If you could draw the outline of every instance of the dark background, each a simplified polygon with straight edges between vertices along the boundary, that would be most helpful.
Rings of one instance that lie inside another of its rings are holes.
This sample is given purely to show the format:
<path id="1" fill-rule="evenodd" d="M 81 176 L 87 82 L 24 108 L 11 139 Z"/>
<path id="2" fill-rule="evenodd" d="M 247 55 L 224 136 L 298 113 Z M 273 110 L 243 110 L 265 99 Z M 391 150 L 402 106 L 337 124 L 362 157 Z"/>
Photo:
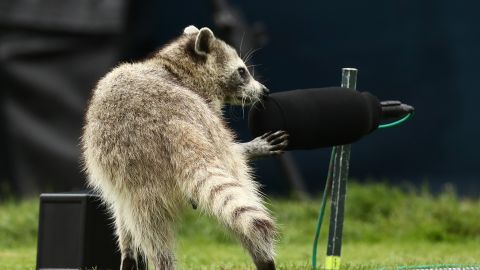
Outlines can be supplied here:
<path id="1" fill-rule="evenodd" d="M 354 67 L 359 69 L 358 88 L 363 91 L 370 91 L 382 99 L 398 99 L 415 106 L 417 112 L 413 120 L 398 128 L 378 131 L 354 145 L 352 151 L 351 176 L 360 179 L 372 178 L 394 182 L 411 181 L 424 184 L 427 180 L 435 190 L 447 182 L 455 183 L 462 192 L 478 194 L 480 177 L 480 165 L 477 153 L 480 147 L 479 107 L 480 91 L 477 81 L 480 75 L 480 18 L 477 14 L 480 4 L 474 1 L 386 1 L 376 0 L 366 3 L 358 1 L 259 1 L 250 0 L 232 2 L 242 10 L 250 22 L 263 22 L 267 29 L 270 41 L 254 55 L 254 64 L 263 64 L 255 69 L 270 89 L 276 91 L 315 87 L 338 85 L 342 67 Z M 211 25 L 210 10 L 201 0 L 185 6 L 185 2 L 158 5 L 156 9 L 148 9 L 156 19 L 149 21 L 143 16 L 144 33 L 134 39 L 143 44 L 160 44 L 177 35 L 183 25 L 194 24 L 198 26 Z M 326 172 L 329 150 L 299 151 L 294 153 L 303 174 L 312 187 L 320 187 Z M 285 184 L 280 170 L 274 166 L 275 161 L 263 161 L 257 163 L 263 180 L 270 187 Z M 242 138 L 248 139 L 244 122 L 232 123 L 240 132 Z M 180 12 L 170 12 L 154 15 L 160 10 L 183 10 Z"/>
<path id="2" fill-rule="evenodd" d="M 479 195 L 480 173 L 478 153 L 480 146 L 479 108 L 480 92 L 478 85 L 480 54 L 480 2 L 470 1 L 425 0 L 385 1 L 375 0 L 366 2 L 350 0 L 342 1 L 304 1 L 245 0 L 230 2 L 242 10 L 248 22 L 262 22 L 268 34 L 268 43 L 254 55 L 253 62 L 260 65 L 254 70 L 261 75 L 261 79 L 273 92 L 303 88 L 339 85 L 342 66 L 359 68 L 358 90 L 371 92 L 383 100 L 397 99 L 416 107 L 416 115 L 411 121 L 400 127 L 377 131 L 353 145 L 351 164 L 351 176 L 360 180 L 372 179 L 397 183 L 407 181 L 421 185 L 426 182 L 434 189 L 438 189 L 446 183 L 454 183 L 463 194 Z M 214 31 L 211 6 L 208 1 L 176 1 L 162 2 L 150 0 L 130 3 L 126 17 L 128 22 L 124 31 L 121 59 L 128 62 L 140 59 L 169 40 L 179 35 L 186 25 L 210 26 Z M 328 163 L 329 149 L 298 151 L 293 154 L 309 187 L 313 190 L 319 190 L 323 184 Z M 277 160 L 256 161 L 257 172 L 269 192 L 288 193 L 289 187 Z M 245 121 L 238 120 L 238 112 L 227 114 L 243 141 L 249 139 Z"/>

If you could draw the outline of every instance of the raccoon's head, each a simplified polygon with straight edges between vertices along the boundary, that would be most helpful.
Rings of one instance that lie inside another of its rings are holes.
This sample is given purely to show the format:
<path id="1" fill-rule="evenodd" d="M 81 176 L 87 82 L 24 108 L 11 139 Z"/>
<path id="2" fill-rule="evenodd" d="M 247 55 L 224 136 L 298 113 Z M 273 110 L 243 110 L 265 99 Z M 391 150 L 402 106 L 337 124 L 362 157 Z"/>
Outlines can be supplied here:
<path id="1" fill-rule="evenodd" d="M 166 67 L 183 83 L 188 87 L 199 94 L 213 104 L 219 104 L 248 105 L 260 100 L 268 93 L 268 89 L 262 84 L 253 78 L 244 62 L 233 48 L 220 39 L 216 38 L 211 30 L 206 27 L 199 29 L 194 26 L 189 26 L 185 28 L 182 36 L 168 45 L 160 51 L 159 57 L 165 59 L 167 63 Z"/>

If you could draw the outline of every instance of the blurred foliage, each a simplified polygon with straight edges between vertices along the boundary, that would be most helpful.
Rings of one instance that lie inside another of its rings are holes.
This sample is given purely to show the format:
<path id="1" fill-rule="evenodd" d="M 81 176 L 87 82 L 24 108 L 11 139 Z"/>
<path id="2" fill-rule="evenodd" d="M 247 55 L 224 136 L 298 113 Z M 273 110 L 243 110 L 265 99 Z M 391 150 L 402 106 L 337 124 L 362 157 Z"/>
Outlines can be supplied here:
<path id="1" fill-rule="evenodd" d="M 37 199 L 19 200 L 11 198 L 7 198 L 6 201 L 2 201 L 0 204 L 0 249 L 36 245 L 37 234 L 38 226 L 39 200 Z"/>
<path id="2" fill-rule="evenodd" d="M 422 190 L 416 190 L 412 187 L 394 187 L 384 183 L 370 183 L 364 184 L 353 182 L 348 185 L 344 234 L 344 241 L 349 242 L 375 242 L 387 239 L 394 241 L 416 241 L 421 240 L 435 242 L 461 242 L 467 240 L 480 240 L 480 199 L 458 198 L 452 188 L 446 188 L 437 196 L 432 195 L 425 186 Z M 302 243 L 311 241 L 320 205 L 319 194 L 318 199 L 311 201 L 302 201 L 279 198 L 270 200 L 270 208 L 279 222 L 280 228 L 280 241 L 285 244 L 292 243 Z M 197 212 L 192 210 L 188 212 L 180 229 L 180 234 L 188 238 L 198 238 L 198 235 L 208 235 L 208 241 L 212 240 L 221 243 L 228 243 L 232 242 L 221 226 L 204 217 L 200 217 Z M 322 229 L 322 237 L 326 237 L 328 222 L 328 210 Z"/>

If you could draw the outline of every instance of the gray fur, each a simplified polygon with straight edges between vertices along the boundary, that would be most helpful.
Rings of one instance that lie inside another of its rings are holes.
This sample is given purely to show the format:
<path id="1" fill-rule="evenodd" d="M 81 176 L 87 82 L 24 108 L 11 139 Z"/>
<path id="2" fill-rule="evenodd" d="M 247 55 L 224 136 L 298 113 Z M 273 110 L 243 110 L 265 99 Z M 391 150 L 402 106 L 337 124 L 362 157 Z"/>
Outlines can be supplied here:
<path id="1" fill-rule="evenodd" d="M 265 87 L 248 74 L 239 75 L 238 67 L 246 67 L 233 48 L 216 38 L 209 29 L 188 27 L 181 36 L 161 49 L 151 58 L 141 62 L 121 64 L 100 80 L 94 91 L 87 113 L 82 140 L 85 168 L 88 175 L 89 185 L 99 191 L 114 217 L 124 267 L 129 268 L 138 251 L 142 252 L 157 269 L 175 269 L 174 236 L 175 222 L 188 203 L 194 201 L 202 211 L 215 217 L 235 234 L 252 257 L 258 269 L 274 269 L 274 254 L 275 222 L 265 207 L 257 183 L 252 179 L 250 167 L 246 164 L 249 158 L 280 153 L 286 143 L 286 137 L 278 134 L 260 137 L 246 144 L 237 143 L 234 135 L 224 122 L 221 109 L 224 103 L 244 105 L 259 101 Z"/>

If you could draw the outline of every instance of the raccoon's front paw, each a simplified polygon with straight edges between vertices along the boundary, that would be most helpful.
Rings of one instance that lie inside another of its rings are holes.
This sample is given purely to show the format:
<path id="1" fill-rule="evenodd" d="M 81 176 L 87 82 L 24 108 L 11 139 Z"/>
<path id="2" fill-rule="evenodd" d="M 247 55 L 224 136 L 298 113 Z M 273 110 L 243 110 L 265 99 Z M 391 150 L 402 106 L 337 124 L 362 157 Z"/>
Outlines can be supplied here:
<path id="1" fill-rule="evenodd" d="M 256 156 L 268 156 L 281 154 L 288 144 L 288 138 L 289 136 L 287 132 L 283 131 L 278 131 L 274 132 L 270 132 L 266 133 L 261 136 L 256 138 L 252 141 L 256 146 L 258 152 Z"/>
<path id="2" fill-rule="evenodd" d="M 270 132 L 266 133 L 259 138 L 264 141 L 267 145 L 267 150 L 269 155 L 275 155 L 283 153 L 283 150 L 287 147 L 288 143 L 289 134 L 285 131 L 278 131 L 274 132 Z"/>

